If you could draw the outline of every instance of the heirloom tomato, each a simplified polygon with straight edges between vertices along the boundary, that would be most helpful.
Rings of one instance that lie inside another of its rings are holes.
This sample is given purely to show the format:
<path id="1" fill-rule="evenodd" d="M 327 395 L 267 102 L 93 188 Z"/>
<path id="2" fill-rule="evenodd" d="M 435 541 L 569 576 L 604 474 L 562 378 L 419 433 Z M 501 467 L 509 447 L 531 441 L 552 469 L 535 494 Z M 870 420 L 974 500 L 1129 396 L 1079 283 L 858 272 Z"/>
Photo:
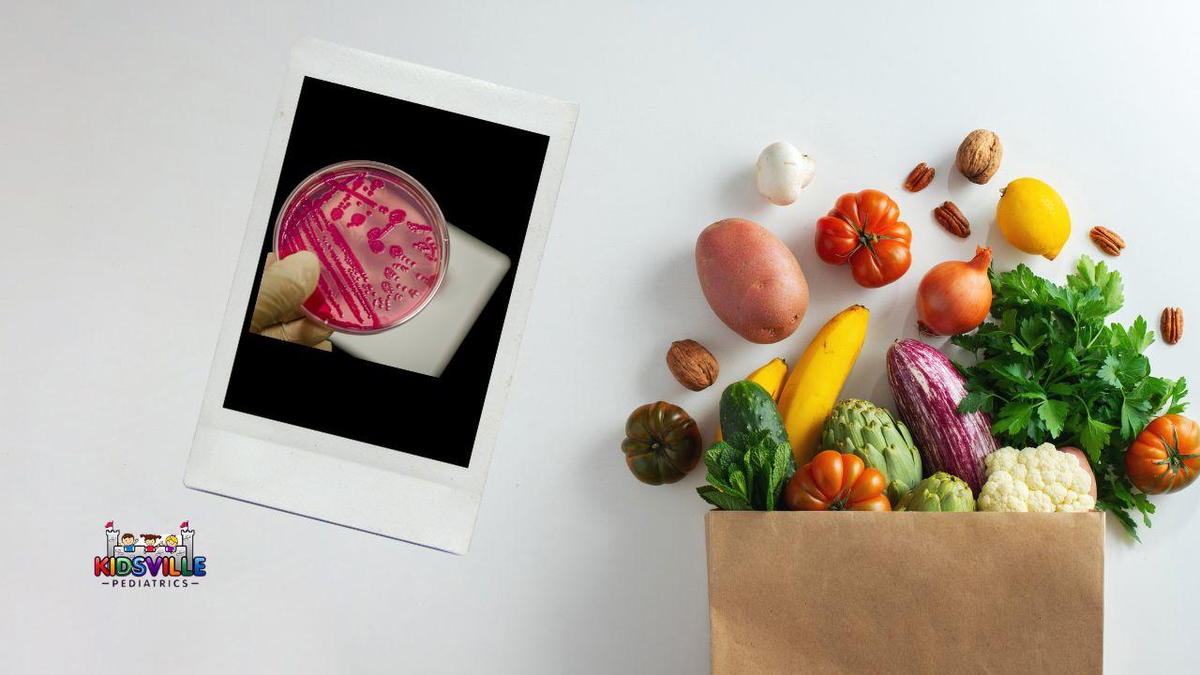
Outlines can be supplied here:
<path id="1" fill-rule="evenodd" d="M 808 463 L 796 471 L 785 488 L 784 496 L 786 505 L 792 510 L 828 510 L 891 511 L 890 501 L 884 493 L 888 483 L 882 472 L 874 468 L 867 468 L 862 459 L 855 455 L 831 450 L 826 450 L 819 453 Z"/>
<path id="2" fill-rule="evenodd" d="M 1200 425 L 1189 418 L 1176 414 L 1168 414 L 1155 419 L 1143 430 L 1126 451 L 1125 460 L 1127 472 L 1131 482 L 1145 494 L 1156 494 L 1174 492 L 1190 485 L 1200 472 Z"/>
<path id="3" fill-rule="evenodd" d="M 832 265 L 851 265 L 853 278 L 859 285 L 870 288 L 882 287 L 901 277 L 911 266 L 911 229 L 904 223 L 899 221 L 899 208 L 889 196 L 878 190 L 869 189 L 842 195 L 828 214 L 817 221 L 816 246 L 820 259 Z"/>

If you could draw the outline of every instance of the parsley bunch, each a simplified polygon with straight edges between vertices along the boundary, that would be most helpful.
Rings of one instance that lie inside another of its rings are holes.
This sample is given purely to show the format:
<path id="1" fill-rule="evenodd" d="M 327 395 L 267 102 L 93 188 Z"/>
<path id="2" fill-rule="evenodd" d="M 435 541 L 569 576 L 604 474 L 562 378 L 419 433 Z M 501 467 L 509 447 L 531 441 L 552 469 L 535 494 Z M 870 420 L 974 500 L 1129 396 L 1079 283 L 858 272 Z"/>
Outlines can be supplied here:
<path id="1" fill-rule="evenodd" d="M 989 272 L 993 290 L 992 317 L 973 334 L 956 336 L 953 343 L 976 354 L 977 362 L 971 367 L 958 366 L 966 378 L 969 393 L 959 405 L 960 412 L 985 411 L 993 417 L 992 433 L 1004 444 L 1019 448 L 1047 442 L 1081 447 L 1089 457 L 1098 482 L 1098 507 L 1116 516 L 1132 537 L 1139 540 L 1131 510 L 1140 512 L 1146 527 L 1155 508 L 1145 495 L 1133 491 L 1124 466 L 1124 451 L 1154 416 L 1183 411 L 1187 392 L 1185 378 L 1174 380 L 1151 376 L 1149 359 L 1142 353 L 1155 339 L 1141 315 L 1129 326 L 1105 323 L 1107 317 L 1121 308 L 1124 300 L 1120 274 L 1083 256 L 1063 287 L 1037 276 L 1024 264 L 1007 273 Z"/>

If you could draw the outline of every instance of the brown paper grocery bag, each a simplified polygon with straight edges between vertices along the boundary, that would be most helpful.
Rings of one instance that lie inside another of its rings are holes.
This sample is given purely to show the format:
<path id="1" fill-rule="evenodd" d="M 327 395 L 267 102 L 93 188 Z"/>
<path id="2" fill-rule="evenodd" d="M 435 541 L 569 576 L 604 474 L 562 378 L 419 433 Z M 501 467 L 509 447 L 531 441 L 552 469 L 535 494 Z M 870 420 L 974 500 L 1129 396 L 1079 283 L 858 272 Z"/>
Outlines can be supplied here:
<path id="1" fill-rule="evenodd" d="M 712 673 L 1077 673 L 1099 673 L 1102 667 L 1104 514 L 1066 514 L 790 512 L 711 512 L 706 516 Z"/>

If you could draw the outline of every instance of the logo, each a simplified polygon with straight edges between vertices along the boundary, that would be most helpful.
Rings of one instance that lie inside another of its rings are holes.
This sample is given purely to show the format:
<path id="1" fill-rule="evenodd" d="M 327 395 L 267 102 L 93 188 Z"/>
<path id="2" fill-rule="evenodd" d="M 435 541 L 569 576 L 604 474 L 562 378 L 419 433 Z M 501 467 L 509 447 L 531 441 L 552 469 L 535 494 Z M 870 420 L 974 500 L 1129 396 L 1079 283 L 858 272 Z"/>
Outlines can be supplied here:
<path id="1" fill-rule="evenodd" d="M 105 524 L 107 539 L 106 555 L 94 557 L 94 574 L 102 583 L 113 587 L 142 588 L 184 588 L 200 584 L 200 578 L 207 575 L 205 556 L 195 556 L 194 533 L 187 520 L 181 523 L 177 534 L 173 531 L 165 535 L 153 532 L 123 532 L 110 521 Z"/>

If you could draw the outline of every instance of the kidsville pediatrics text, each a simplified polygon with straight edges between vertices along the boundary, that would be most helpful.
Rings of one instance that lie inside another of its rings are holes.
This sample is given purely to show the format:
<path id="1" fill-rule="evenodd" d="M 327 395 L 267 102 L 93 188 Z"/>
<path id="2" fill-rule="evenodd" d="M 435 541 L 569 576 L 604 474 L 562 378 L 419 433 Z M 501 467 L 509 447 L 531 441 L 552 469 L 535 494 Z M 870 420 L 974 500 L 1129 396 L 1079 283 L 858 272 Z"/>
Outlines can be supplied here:
<path id="1" fill-rule="evenodd" d="M 168 534 L 123 532 L 110 521 L 106 523 L 107 547 L 106 556 L 96 556 L 94 562 L 94 576 L 103 578 L 102 583 L 113 587 L 140 588 L 185 588 L 199 583 L 198 578 L 206 575 L 206 557 L 194 555 L 194 530 L 188 527 L 188 521 L 181 522 L 178 534 Z"/>

